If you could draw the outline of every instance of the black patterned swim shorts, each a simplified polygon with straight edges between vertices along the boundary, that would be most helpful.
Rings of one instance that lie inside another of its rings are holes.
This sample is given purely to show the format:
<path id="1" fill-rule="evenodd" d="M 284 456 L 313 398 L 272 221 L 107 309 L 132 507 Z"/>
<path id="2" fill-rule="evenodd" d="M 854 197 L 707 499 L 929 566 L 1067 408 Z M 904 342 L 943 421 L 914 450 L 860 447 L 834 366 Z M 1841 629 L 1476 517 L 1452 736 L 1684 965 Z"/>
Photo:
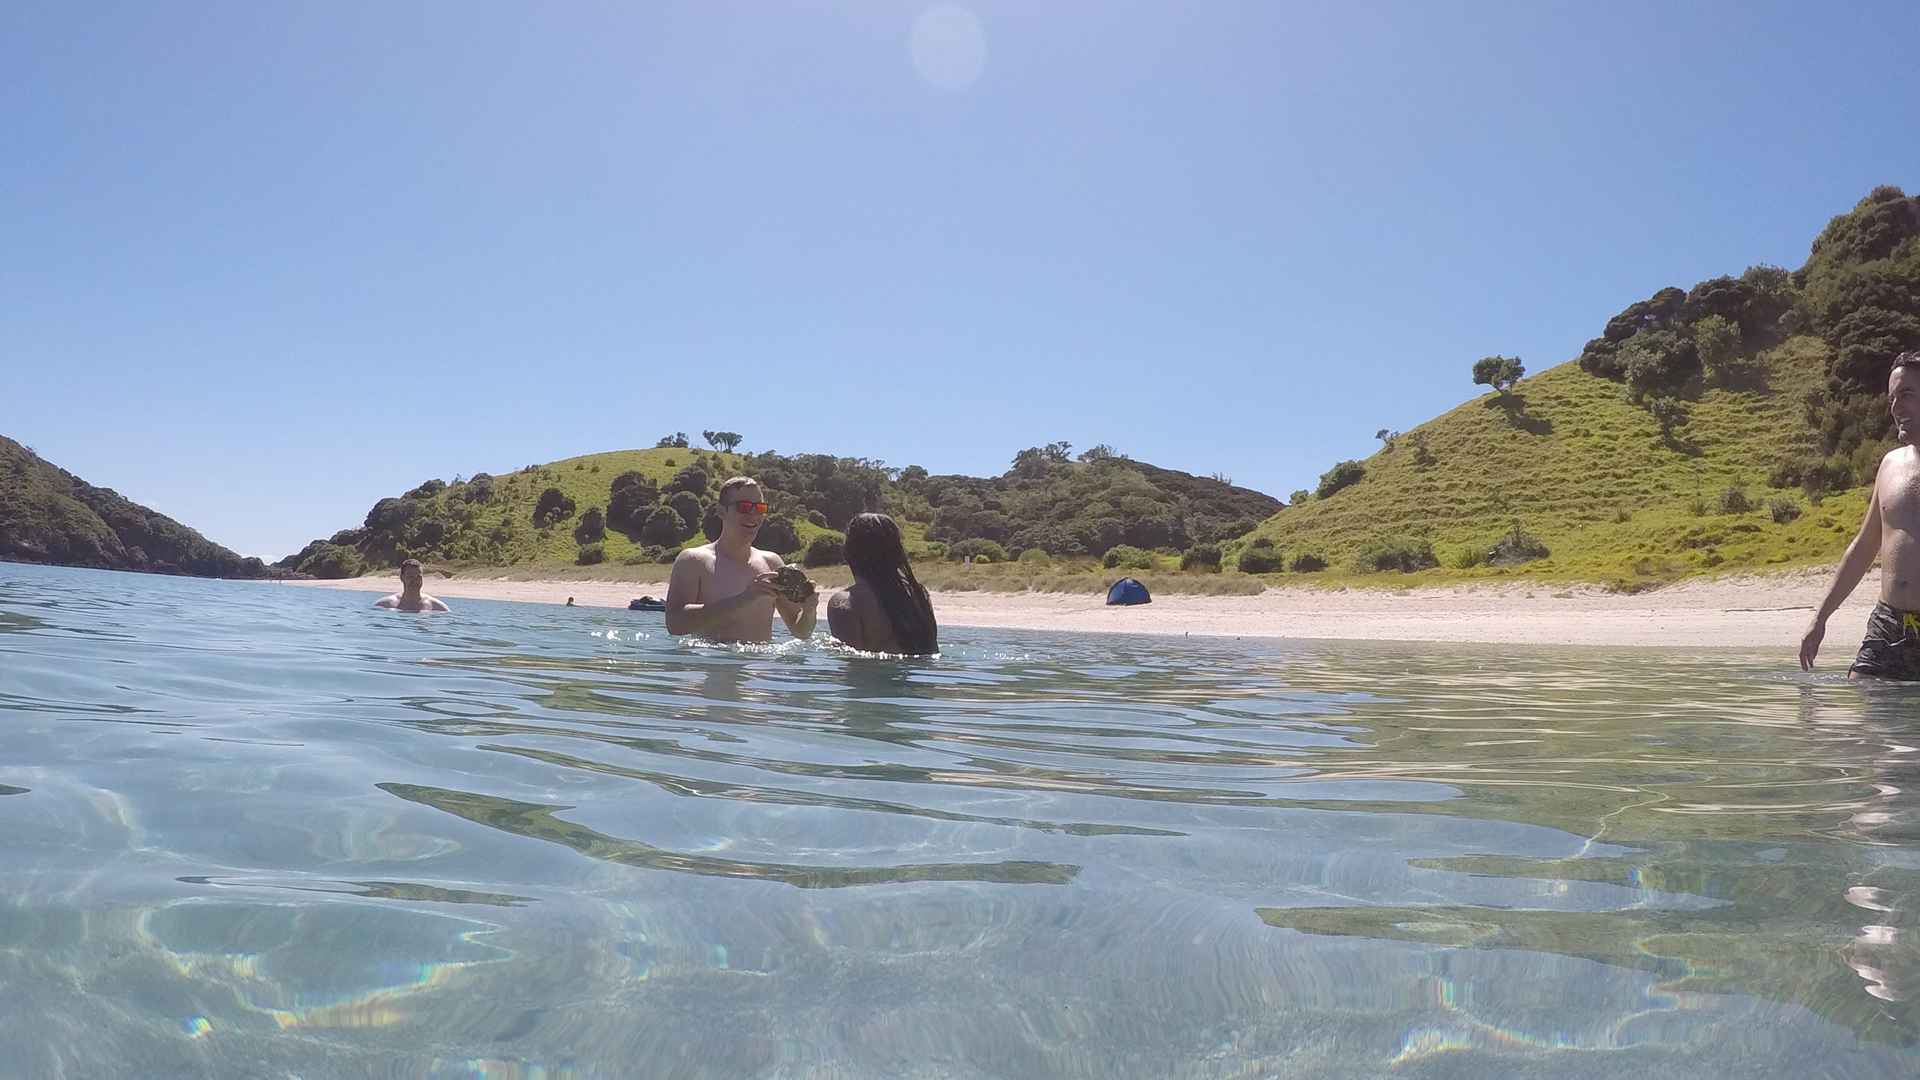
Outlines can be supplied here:
<path id="1" fill-rule="evenodd" d="M 1898 610 L 1881 601 L 1869 616 L 1866 636 L 1849 673 L 1898 680 L 1920 680 L 1920 613 Z"/>

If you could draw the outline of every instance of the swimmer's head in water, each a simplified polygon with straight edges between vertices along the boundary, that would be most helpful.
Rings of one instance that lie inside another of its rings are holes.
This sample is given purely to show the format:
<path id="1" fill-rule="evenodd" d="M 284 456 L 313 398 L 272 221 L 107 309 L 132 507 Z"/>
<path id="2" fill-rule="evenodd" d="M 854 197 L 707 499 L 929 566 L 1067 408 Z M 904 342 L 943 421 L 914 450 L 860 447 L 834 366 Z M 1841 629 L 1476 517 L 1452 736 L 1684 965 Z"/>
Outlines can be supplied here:
<path id="1" fill-rule="evenodd" d="M 420 585 L 423 579 L 423 570 L 422 565 L 418 560 L 410 558 L 403 561 L 399 567 L 399 575 L 403 585 L 410 587 L 416 587 Z"/>
<path id="2" fill-rule="evenodd" d="M 1920 438 L 1920 349 L 1901 353 L 1895 358 L 1889 375 L 1888 390 L 1889 410 L 1900 442 L 1910 444 Z"/>

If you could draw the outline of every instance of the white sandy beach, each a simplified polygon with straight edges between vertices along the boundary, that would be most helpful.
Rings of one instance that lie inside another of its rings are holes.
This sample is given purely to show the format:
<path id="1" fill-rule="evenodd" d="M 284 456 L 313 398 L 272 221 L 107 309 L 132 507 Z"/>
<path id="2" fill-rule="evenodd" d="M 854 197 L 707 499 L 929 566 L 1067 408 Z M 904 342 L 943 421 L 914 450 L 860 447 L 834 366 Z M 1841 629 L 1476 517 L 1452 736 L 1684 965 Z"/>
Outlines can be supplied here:
<path id="1" fill-rule="evenodd" d="M 1272 588 L 1257 596 L 1162 595 L 1140 607 L 1106 607 L 1102 596 L 1028 593 L 945 592 L 932 597 L 943 625 L 1078 631 L 1365 640 L 1558 644 L 1565 645 L 1777 648 L 1788 659 L 1797 652 L 1799 638 L 1832 573 L 1830 567 L 1768 575 L 1693 580 L 1638 595 L 1613 594 L 1596 587 L 1509 583 L 1408 590 Z M 571 595 L 582 606 L 622 608 L 639 595 L 664 596 L 665 582 L 519 581 L 430 577 L 426 592 L 448 599 L 475 598 L 561 604 Z M 1875 570 L 1830 622 L 1820 666 L 1842 670 L 1852 657 L 1879 586 Z M 288 583 L 300 586 L 387 593 L 398 589 L 393 576 Z"/>

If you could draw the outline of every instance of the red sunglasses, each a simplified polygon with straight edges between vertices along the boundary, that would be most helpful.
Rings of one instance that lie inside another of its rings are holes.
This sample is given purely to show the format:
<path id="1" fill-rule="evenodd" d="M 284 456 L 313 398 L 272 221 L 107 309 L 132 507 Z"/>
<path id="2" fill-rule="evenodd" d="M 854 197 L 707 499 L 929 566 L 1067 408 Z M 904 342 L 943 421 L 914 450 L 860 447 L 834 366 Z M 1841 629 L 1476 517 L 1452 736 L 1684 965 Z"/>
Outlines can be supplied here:
<path id="1" fill-rule="evenodd" d="M 764 515 L 769 512 L 769 504 L 765 502 L 756 502 L 748 500 L 738 500 L 735 504 L 736 511 L 743 514 L 756 513 Z"/>

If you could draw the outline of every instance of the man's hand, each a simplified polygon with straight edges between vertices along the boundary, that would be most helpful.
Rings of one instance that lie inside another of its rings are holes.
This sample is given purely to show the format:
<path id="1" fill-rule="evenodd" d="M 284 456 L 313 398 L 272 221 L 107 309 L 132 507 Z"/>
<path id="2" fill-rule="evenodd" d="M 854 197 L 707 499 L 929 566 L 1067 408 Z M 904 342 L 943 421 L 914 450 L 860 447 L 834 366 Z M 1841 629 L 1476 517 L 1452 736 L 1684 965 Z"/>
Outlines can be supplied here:
<path id="1" fill-rule="evenodd" d="M 755 575 L 749 586 L 749 590 L 756 595 L 778 599 L 780 595 L 776 585 L 778 575 L 774 572 L 767 572 Z"/>
<path id="2" fill-rule="evenodd" d="M 1811 671 L 1824 636 L 1825 628 L 1824 620 L 1815 618 L 1803 635 L 1799 653 L 1800 666 L 1806 671 Z"/>

